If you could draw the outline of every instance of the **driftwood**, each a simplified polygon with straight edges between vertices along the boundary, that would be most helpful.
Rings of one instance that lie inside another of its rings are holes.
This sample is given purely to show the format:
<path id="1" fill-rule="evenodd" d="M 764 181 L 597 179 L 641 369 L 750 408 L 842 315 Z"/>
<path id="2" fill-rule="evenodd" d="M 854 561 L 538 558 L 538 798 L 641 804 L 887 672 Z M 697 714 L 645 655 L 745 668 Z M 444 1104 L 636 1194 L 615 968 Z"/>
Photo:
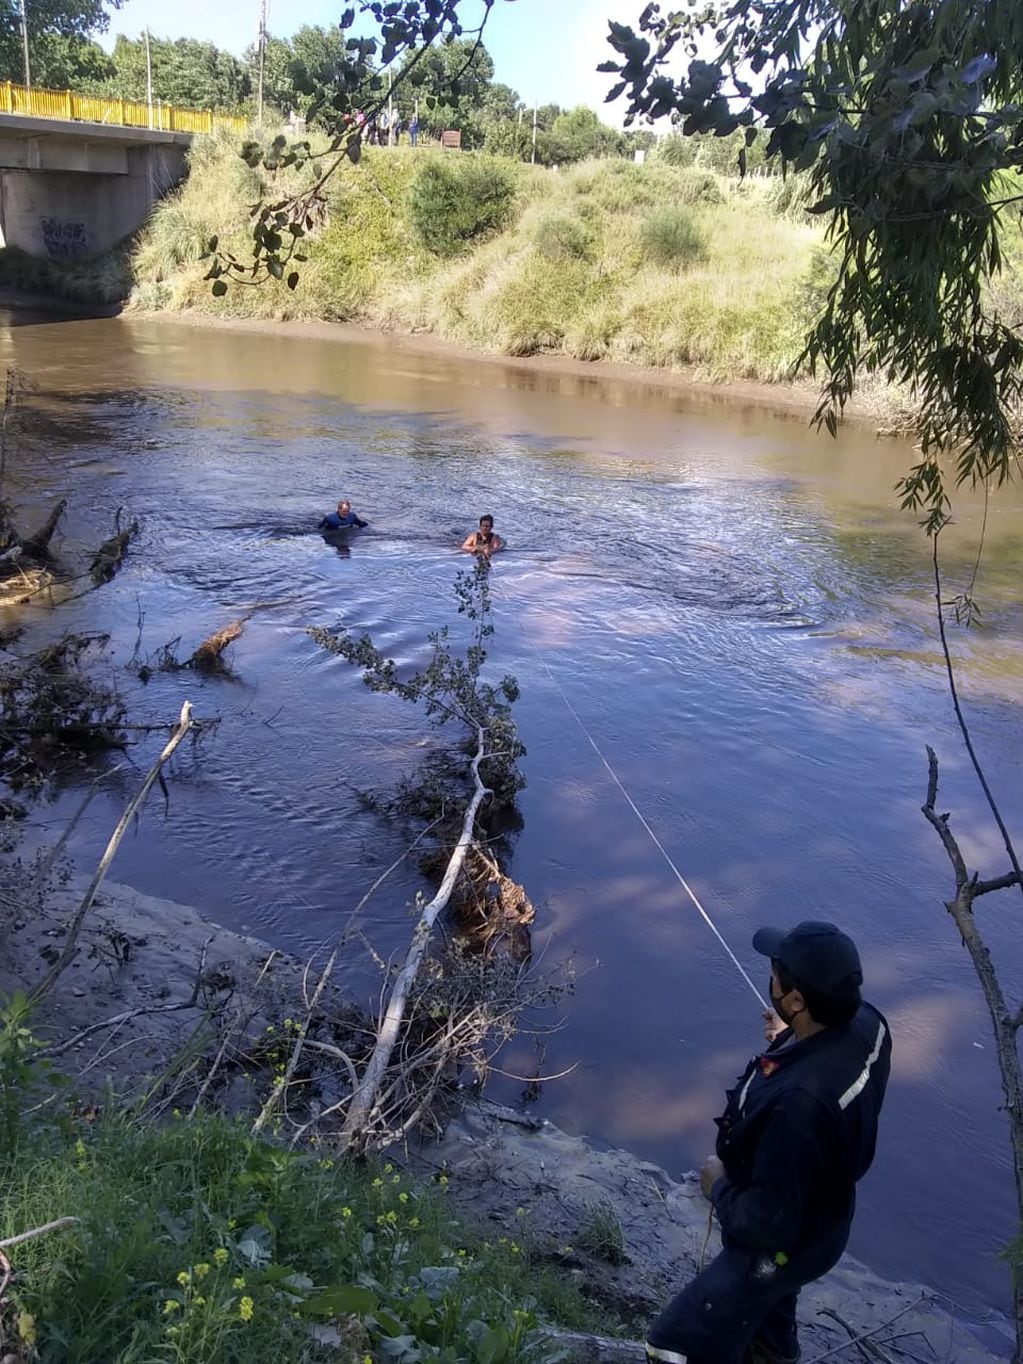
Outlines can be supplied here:
<path id="1" fill-rule="evenodd" d="M 477 725 L 477 749 L 471 765 L 474 793 L 463 818 L 461 833 L 438 891 L 423 909 L 401 968 L 393 984 L 374 1048 L 358 1085 L 352 1094 L 340 1138 L 343 1149 L 363 1149 L 367 1143 L 368 1131 L 376 1109 L 380 1090 L 398 1038 L 411 988 L 424 958 L 431 933 L 437 918 L 449 901 L 472 843 L 476 817 L 483 802 L 491 793 L 481 780 L 480 765 L 485 756 L 485 730 Z"/>
<path id="2" fill-rule="evenodd" d="M 498 863 L 478 842 L 474 842 L 467 854 L 462 876 L 465 892 L 453 903 L 463 928 L 482 942 L 486 949 L 491 951 L 503 945 L 515 961 L 524 962 L 531 956 L 531 941 L 528 926 L 535 920 L 535 909 L 522 885 L 515 882 L 502 871 Z"/>
<path id="3" fill-rule="evenodd" d="M 141 787 L 126 808 L 112 834 L 84 897 L 70 925 L 60 956 L 47 974 L 32 992 L 32 999 L 37 1000 L 46 993 L 71 962 L 77 950 L 77 943 L 84 922 L 130 823 L 140 809 L 153 785 L 160 776 L 163 767 L 192 727 L 192 704 L 186 700 L 183 705 L 177 727 L 152 766 Z"/>
<path id="4" fill-rule="evenodd" d="M 203 641 L 193 653 L 184 666 L 200 671 L 213 671 L 223 667 L 222 655 L 228 646 L 243 634 L 244 626 L 244 618 L 232 622 Z"/>
<path id="5" fill-rule="evenodd" d="M 115 522 L 115 534 L 101 544 L 93 556 L 89 568 L 89 573 L 94 584 L 98 586 L 112 579 L 123 562 L 128 546 L 139 531 L 139 524 L 134 520 L 123 532 L 119 528 L 119 512 Z"/>

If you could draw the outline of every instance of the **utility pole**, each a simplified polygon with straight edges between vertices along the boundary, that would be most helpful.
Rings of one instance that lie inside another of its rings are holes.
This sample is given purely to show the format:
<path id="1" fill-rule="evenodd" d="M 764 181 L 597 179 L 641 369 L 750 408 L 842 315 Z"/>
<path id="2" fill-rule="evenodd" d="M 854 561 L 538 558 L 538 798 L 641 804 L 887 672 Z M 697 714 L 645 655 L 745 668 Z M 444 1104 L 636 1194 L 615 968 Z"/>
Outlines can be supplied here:
<path id="1" fill-rule="evenodd" d="M 537 127 L 537 106 L 534 105 L 532 127 L 532 148 L 531 163 L 535 165 L 536 159 Z"/>
<path id="2" fill-rule="evenodd" d="M 31 89 L 31 76 L 26 5 L 26 0 L 20 0 L 20 11 L 24 61 L 24 84 L 27 89 Z"/>
<path id="3" fill-rule="evenodd" d="M 145 41 L 147 77 L 148 128 L 153 129 L 153 90 L 150 33 L 147 25 L 144 31 Z"/>
<path id="4" fill-rule="evenodd" d="M 263 119 L 265 58 L 266 54 L 268 5 L 267 0 L 261 0 L 260 19 L 258 41 L 258 55 L 259 59 L 257 101 L 257 126 L 261 128 Z"/>

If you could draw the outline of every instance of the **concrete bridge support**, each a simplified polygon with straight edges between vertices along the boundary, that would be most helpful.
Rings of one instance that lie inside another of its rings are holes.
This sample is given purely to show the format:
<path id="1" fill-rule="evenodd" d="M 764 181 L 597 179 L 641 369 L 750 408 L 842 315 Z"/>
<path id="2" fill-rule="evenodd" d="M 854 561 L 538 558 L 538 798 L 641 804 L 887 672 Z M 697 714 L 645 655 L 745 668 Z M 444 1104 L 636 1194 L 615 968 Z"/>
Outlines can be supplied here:
<path id="1" fill-rule="evenodd" d="M 0 246 L 17 247 L 35 257 L 66 261 L 98 255 L 142 227 L 154 204 L 185 176 L 189 134 L 0 115 Z"/>

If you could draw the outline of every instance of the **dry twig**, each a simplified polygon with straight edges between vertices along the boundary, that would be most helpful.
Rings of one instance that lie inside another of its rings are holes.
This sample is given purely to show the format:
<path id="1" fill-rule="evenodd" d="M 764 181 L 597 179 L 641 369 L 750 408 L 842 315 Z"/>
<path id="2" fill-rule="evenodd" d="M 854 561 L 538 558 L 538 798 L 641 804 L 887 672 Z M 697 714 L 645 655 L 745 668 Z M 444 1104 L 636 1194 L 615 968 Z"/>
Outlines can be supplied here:
<path id="1" fill-rule="evenodd" d="M 192 704 L 186 700 L 183 704 L 178 724 L 173 734 L 157 758 L 136 795 L 130 801 L 113 832 L 84 897 L 70 925 L 60 957 L 40 983 L 32 991 L 31 998 L 35 1001 L 43 996 L 67 967 L 75 954 L 82 926 L 133 817 L 138 813 L 164 765 L 170 758 L 192 726 Z"/>

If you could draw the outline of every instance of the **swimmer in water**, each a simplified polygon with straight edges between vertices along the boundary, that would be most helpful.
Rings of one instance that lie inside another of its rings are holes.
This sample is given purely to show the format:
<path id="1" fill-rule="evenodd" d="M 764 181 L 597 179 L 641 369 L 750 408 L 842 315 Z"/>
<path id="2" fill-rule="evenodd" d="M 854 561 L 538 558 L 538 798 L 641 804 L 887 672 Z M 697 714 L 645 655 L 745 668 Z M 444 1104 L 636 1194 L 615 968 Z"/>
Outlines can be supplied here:
<path id="1" fill-rule="evenodd" d="M 482 554 L 489 558 L 494 553 L 504 548 L 504 541 L 493 531 L 494 519 L 492 515 L 482 515 L 479 522 L 479 530 L 472 532 L 462 544 L 461 549 L 468 552 Z"/>
<path id="2" fill-rule="evenodd" d="M 358 517 L 352 510 L 350 502 L 345 499 L 338 503 L 337 510 L 326 515 L 319 524 L 318 529 L 322 531 L 334 531 L 353 527 L 362 528 L 369 524 Z"/>

